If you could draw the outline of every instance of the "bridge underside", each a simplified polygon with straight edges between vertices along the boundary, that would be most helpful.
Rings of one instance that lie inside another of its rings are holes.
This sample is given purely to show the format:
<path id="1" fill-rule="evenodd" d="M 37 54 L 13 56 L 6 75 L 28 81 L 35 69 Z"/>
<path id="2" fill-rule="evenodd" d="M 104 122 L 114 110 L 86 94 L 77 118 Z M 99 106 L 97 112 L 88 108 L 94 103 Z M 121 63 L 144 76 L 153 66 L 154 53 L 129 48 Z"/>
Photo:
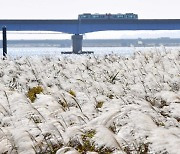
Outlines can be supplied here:
<path id="1" fill-rule="evenodd" d="M 80 30 L 79 32 L 83 34 L 83 33 L 99 31 L 110 30 L 180 30 L 180 21 L 179 19 L 175 19 L 167 20 L 169 19 L 163 20 L 147 20 L 143 19 L 145 20 L 121 20 L 105 21 L 100 21 L 102 22 L 96 21 L 84 21 L 80 22 Z"/>
<path id="2" fill-rule="evenodd" d="M 140 20 L 0 20 L 0 25 L 1 27 L 6 26 L 8 32 L 9 31 L 57 31 L 71 34 L 75 34 L 72 36 L 73 52 L 76 53 L 82 50 L 82 39 L 83 39 L 81 34 L 98 31 L 113 30 L 180 30 L 180 19 L 142 19 Z"/>

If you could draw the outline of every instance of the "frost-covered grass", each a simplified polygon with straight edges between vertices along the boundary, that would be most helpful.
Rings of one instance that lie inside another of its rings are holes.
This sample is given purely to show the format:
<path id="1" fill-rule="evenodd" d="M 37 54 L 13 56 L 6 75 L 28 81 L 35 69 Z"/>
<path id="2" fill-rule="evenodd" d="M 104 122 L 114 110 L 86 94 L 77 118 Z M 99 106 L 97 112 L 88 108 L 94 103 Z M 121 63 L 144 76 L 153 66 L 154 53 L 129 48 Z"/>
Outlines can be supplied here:
<path id="1" fill-rule="evenodd" d="M 0 59 L 0 141 L 0 153 L 19 153 L 23 154 L 44 153 L 55 153 L 59 154 L 66 153 L 99 153 L 103 154 L 116 153 L 164 153 L 177 154 L 180 146 L 180 51 L 164 51 L 159 51 L 142 53 L 138 52 L 132 56 L 127 58 L 116 55 L 94 56 L 84 56 L 52 58 L 46 57 L 25 57 L 14 59 L 9 58 L 5 60 Z M 33 100 L 30 99 L 29 93 L 34 89 L 41 87 L 40 92 L 33 92 Z"/>

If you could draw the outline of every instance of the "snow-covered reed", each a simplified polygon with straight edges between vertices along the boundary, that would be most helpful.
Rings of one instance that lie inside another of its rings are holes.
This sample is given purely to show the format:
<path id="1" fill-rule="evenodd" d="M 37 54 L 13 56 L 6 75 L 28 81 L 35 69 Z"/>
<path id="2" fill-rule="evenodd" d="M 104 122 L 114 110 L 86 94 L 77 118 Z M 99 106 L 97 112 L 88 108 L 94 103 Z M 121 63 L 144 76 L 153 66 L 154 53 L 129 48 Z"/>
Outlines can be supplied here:
<path id="1" fill-rule="evenodd" d="M 59 154 L 66 153 L 131 153 L 166 153 L 177 154 L 180 144 L 180 60 L 180 51 L 156 51 L 154 52 L 136 52 L 133 56 L 127 57 L 122 57 L 118 55 L 114 55 L 96 56 L 92 55 L 88 56 L 76 56 L 75 58 L 61 57 L 57 58 L 43 57 L 23 57 L 15 59 L 8 58 L 5 60 L 0 59 L 0 149 L 0 153 L 19 153 L 23 154 L 44 153 L 55 153 Z M 35 92 L 35 99 L 33 102 L 28 96 L 28 92 L 34 87 L 42 87 L 43 91 L 39 94 Z"/>

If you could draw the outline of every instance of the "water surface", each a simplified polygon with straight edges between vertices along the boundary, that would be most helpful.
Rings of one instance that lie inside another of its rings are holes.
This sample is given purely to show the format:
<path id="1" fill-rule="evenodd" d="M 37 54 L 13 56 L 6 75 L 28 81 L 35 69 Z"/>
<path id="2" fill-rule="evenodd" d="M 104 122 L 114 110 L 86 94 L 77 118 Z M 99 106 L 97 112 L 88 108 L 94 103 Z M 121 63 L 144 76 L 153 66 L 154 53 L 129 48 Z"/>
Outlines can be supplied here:
<path id="1" fill-rule="evenodd" d="M 61 52 L 64 51 L 72 51 L 72 48 L 68 48 L 50 47 L 9 47 L 8 50 L 8 55 L 11 57 L 31 56 L 61 56 Z M 113 54 L 111 53 L 118 54 L 123 56 L 127 56 L 132 54 L 137 51 L 145 51 L 168 50 L 166 51 L 173 50 L 180 50 L 180 47 L 85 47 L 84 46 L 83 51 L 94 51 L 95 56 L 96 55 L 98 55 Z M 0 52 L 2 53 L 2 48 L 0 48 Z"/>

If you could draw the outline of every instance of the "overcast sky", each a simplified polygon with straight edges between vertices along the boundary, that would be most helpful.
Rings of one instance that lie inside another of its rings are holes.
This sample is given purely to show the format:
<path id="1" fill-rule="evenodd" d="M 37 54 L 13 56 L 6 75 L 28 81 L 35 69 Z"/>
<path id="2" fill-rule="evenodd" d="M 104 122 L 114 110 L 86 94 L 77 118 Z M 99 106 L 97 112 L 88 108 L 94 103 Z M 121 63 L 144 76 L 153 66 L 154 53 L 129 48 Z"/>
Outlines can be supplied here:
<path id="1" fill-rule="evenodd" d="M 138 14 L 140 19 L 180 19 L 180 0 L 0 0 L 0 19 L 77 19 L 78 14 L 87 13 L 134 13 Z M 129 36 L 129 34 L 118 32 L 115 37 L 119 37 L 127 35 Z M 132 32 L 130 36 L 136 35 L 136 32 Z M 167 36 L 172 35 L 172 32 L 168 32 Z M 175 32 L 175 36 L 180 33 Z M 94 37 L 96 33 L 93 33 Z M 144 35 L 143 32 L 140 33 Z M 88 34 L 87 36 L 92 36 Z"/>
<path id="2" fill-rule="evenodd" d="M 171 19 L 176 18 L 180 18 L 180 0 L 0 0 L 0 18 L 7 19 L 45 19 L 64 19 L 77 18 L 78 14 L 87 12 L 92 13 L 124 13 L 131 12 L 139 14 L 139 18 L 162 18 L 166 19 L 171 18 Z"/>

